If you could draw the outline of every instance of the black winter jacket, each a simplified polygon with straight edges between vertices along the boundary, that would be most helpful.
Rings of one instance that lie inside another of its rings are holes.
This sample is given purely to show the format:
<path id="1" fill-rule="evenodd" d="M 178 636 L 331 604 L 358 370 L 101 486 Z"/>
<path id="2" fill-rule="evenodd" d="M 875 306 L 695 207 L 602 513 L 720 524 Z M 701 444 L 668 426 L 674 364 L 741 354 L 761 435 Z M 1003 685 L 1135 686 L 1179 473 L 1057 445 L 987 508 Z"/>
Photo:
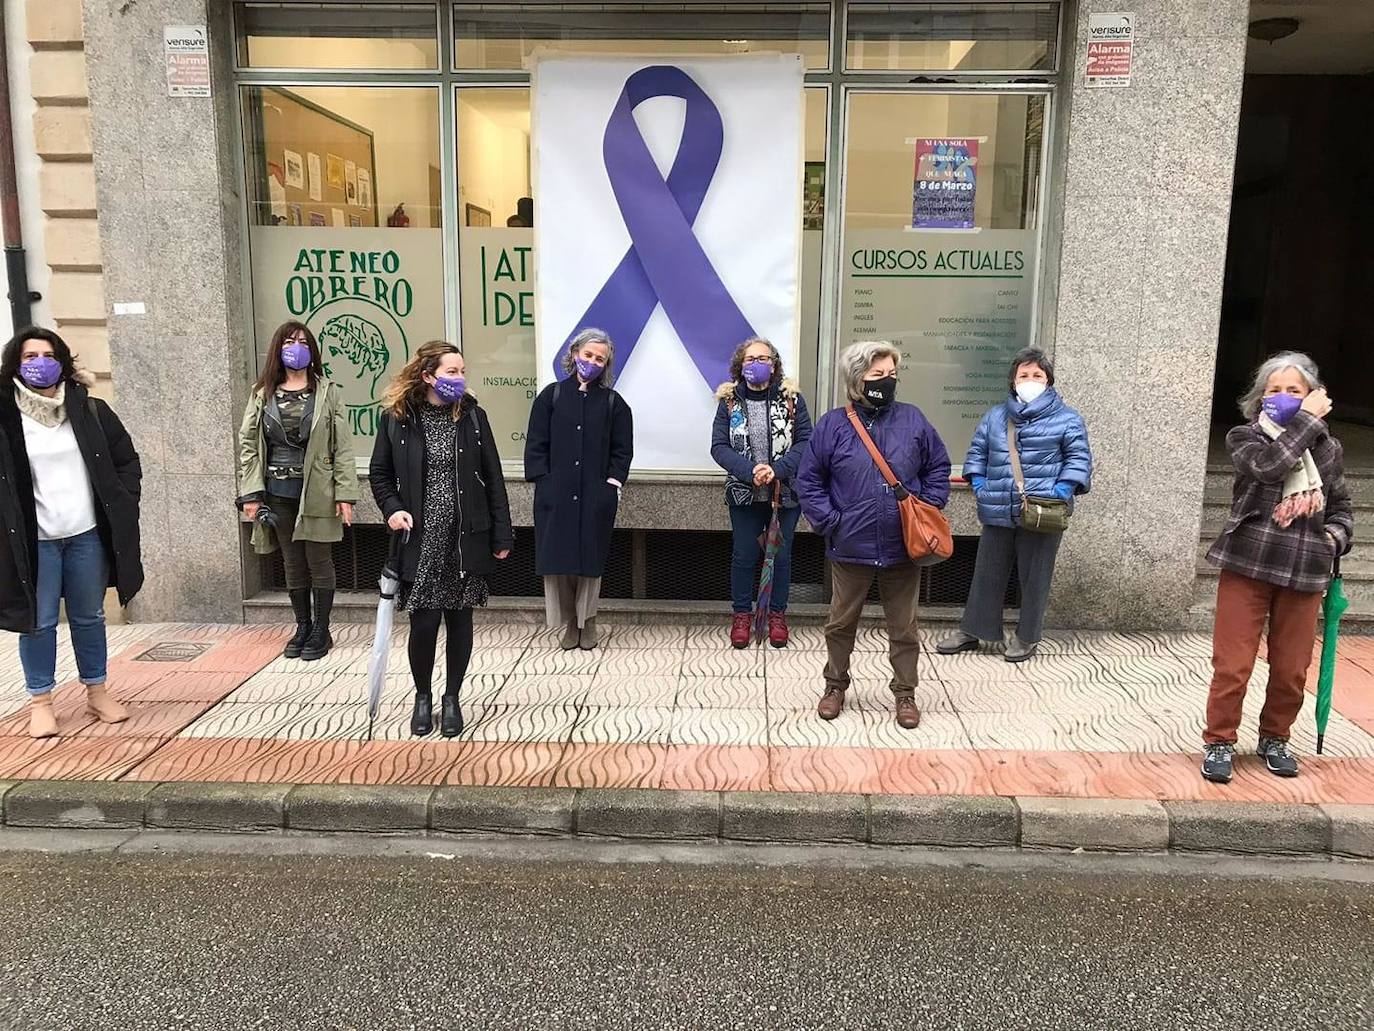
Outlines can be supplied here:
<path id="1" fill-rule="evenodd" d="M 495 570 L 494 552 L 513 549 L 514 539 L 507 492 L 499 456 L 488 418 L 471 394 L 461 400 L 455 447 L 455 486 L 460 523 L 457 545 L 461 552 L 460 567 L 467 572 L 487 576 Z M 406 584 L 415 581 L 424 529 L 424 496 L 428 459 L 423 432 L 413 412 L 402 422 L 385 412 L 380 420 L 369 470 L 370 486 L 375 500 L 387 520 L 398 511 L 408 511 L 415 522 L 407 544 L 401 549 L 399 577 Z"/>
<path id="2" fill-rule="evenodd" d="M 69 380 L 66 385 L 66 411 L 89 475 L 95 499 L 99 533 L 110 561 L 110 586 L 116 587 L 121 604 L 128 605 L 143 585 L 139 527 L 141 463 L 127 431 L 106 402 L 91 396 L 83 385 Z M 0 629 L 18 633 L 32 632 L 36 622 L 37 524 L 32 475 L 12 380 L 0 379 L 0 535 L 5 539 L 0 546 Z"/>

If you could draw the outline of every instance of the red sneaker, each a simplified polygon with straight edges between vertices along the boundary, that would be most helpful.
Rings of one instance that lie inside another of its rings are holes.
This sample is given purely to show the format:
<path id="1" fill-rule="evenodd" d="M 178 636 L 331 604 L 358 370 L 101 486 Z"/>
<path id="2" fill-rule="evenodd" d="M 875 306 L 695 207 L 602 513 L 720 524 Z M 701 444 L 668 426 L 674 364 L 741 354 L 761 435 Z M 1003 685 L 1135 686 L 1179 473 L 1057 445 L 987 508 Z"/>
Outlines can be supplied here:
<path id="1" fill-rule="evenodd" d="M 751 613 L 734 613 L 730 630 L 730 644 L 737 649 L 747 648 L 751 640 L 753 618 Z"/>
<path id="2" fill-rule="evenodd" d="M 770 643 L 774 648 L 782 648 L 788 644 L 789 634 L 785 613 L 777 612 L 769 612 L 768 631 Z"/>

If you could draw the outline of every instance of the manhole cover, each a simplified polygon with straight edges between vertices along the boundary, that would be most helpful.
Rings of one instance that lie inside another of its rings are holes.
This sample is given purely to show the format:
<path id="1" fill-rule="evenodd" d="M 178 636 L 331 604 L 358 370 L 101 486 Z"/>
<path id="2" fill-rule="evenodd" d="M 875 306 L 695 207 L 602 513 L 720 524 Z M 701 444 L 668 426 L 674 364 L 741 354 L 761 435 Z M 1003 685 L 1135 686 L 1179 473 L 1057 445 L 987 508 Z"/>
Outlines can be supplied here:
<path id="1" fill-rule="evenodd" d="M 162 642 L 153 646 L 136 657 L 135 661 L 166 662 L 189 662 L 197 658 L 211 647 L 209 644 L 180 642 Z"/>

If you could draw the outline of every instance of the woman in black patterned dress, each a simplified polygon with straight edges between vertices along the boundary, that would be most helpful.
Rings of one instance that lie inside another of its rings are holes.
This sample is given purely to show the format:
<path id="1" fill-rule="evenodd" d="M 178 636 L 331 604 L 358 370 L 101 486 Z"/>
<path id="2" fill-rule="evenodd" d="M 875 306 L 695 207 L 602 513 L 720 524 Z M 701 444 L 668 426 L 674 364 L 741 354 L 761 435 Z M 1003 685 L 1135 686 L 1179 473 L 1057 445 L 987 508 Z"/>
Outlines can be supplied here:
<path id="1" fill-rule="evenodd" d="M 433 731 L 431 684 L 440 623 L 447 625 L 446 676 L 440 723 L 443 737 L 456 737 L 464 727 L 458 698 L 473 646 L 472 608 L 487 603 L 487 577 L 511 552 L 513 536 L 504 476 L 487 415 L 466 388 L 464 359 L 455 345 L 436 340 L 421 347 L 387 390 L 370 467 L 370 483 L 376 501 L 393 532 L 408 534 L 399 552 L 400 606 L 410 612 L 409 662 L 416 691 L 410 731 L 424 737 Z"/>

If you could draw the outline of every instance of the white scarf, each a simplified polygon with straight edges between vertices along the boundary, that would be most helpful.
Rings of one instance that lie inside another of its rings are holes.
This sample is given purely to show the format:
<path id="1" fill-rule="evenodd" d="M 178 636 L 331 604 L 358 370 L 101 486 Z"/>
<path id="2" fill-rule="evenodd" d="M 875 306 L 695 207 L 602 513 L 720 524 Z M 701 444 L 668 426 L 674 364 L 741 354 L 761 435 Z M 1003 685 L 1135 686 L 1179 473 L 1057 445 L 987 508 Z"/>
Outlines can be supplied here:
<path id="1" fill-rule="evenodd" d="M 50 397 L 38 393 L 16 378 L 14 382 L 16 404 L 21 412 L 48 429 L 56 428 L 66 419 L 65 402 L 65 382 L 60 383 L 54 396 Z"/>
<path id="2" fill-rule="evenodd" d="M 1288 473 L 1284 481 L 1281 500 L 1274 510 L 1272 517 L 1277 525 L 1286 528 L 1298 519 L 1316 514 L 1324 510 L 1323 482 L 1310 450 L 1304 450 L 1299 461 Z M 1262 412 L 1258 421 L 1260 429 L 1271 439 L 1277 439 L 1285 430 Z"/>

